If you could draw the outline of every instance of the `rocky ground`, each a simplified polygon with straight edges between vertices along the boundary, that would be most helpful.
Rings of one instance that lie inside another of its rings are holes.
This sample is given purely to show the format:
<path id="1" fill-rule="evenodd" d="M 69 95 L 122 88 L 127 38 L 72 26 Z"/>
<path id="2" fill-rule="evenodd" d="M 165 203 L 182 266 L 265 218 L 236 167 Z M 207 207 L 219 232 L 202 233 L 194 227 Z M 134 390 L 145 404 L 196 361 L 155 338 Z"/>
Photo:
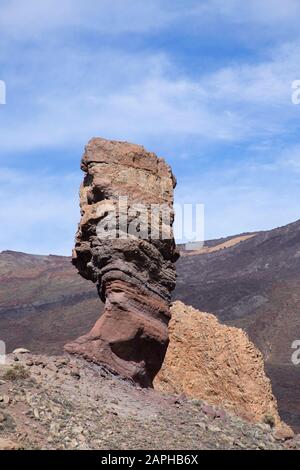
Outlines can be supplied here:
<path id="1" fill-rule="evenodd" d="M 200 400 L 190 400 L 183 396 L 165 395 L 151 389 L 142 389 L 131 383 L 114 376 L 103 368 L 72 357 L 51 357 L 26 354 L 13 354 L 8 356 L 6 365 L 0 367 L 0 449 L 104 449 L 113 450 L 142 449 L 194 450 L 211 449 L 300 449 L 300 437 L 288 438 L 279 434 L 268 423 L 253 425 L 227 413 L 223 409 L 210 406 Z"/>

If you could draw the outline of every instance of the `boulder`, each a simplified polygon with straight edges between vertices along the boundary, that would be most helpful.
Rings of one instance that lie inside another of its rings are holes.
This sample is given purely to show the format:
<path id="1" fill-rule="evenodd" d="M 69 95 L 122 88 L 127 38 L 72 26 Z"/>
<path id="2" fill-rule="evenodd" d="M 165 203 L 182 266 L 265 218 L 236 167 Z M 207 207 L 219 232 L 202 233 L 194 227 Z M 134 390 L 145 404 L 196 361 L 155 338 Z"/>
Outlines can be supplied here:
<path id="1" fill-rule="evenodd" d="M 203 313 L 178 301 L 171 306 L 172 318 L 169 325 L 170 343 L 162 368 L 154 381 L 155 388 L 161 391 L 177 394 L 183 393 L 192 398 L 204 400 L 211 405 L 221 406 L 246 419 L 253 422 L 268 422 L 269 426 L 281 427 L 280 435 L 293 432 L 288 426 L 282 425 L 278 412 L 276 400 L 272 392 L 270 381 L 265 374 L 263 356 L 249 339 L 246 333 L 240 329 L 220 324 L 214 315 Z"/>
<path id="2" fill-rule="evenodd" d="M 13 353 L 14 354 L 16 355 L 21 354 L 28 354 L 31 352 L 27 349 L 23 348 L 18 348 L 14 350 Z"/>
<path id="3" fill-rule="evenodd" d="M 0 450 L 2 451 L 19 450 L 21 449 L 21 446 L 17 443 L 8 439 L 4 438 L 0 438 Z"/>

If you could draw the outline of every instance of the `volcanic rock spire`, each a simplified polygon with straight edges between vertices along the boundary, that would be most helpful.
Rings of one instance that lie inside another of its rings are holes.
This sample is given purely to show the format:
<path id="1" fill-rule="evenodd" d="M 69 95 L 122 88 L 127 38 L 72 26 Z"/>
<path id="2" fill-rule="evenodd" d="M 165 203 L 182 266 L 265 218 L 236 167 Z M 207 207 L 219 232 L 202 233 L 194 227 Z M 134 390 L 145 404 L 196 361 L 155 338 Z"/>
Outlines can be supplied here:
<path id="1" fill-rule="evenodd" d="M 67 352 L 78 354 L 93 362 L 104 365 L 114 372 L 139 383 L 143 386 L 152 386 L 153 379 L 161 367 L 168 344 L 168 324 L 170 317 L 170 299 L 176 280 L 175 262 L 179 256 L 175 245 L 172 228 L 174 218 L 173 207 L 173 192 L 176 182 L 171 170 L 164 160 L 147 151 L 143 147 L 129 143 L 112 141 L 97 138 L 91 140 L 86 147 L 81 166 L 85 176 L 80 191 L 81 220 L 76 237 L 76 244 L 73 253 L 73 263 L 83 277 L 96 283 L 101 300 L 105 303 L 104 311 L 90 332 L 64 347 Z"/>

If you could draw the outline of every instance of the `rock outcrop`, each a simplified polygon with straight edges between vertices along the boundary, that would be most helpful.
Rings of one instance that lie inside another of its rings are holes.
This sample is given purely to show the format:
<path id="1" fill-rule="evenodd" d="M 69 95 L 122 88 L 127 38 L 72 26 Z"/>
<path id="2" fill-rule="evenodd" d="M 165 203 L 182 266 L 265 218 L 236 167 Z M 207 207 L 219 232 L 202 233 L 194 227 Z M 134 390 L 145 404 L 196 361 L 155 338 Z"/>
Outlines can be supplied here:
<path id="1" fill-rule="evenodd" d="M 104 312 L 89 333 L 65 346 L 67 352 L 80 355 L 93 362 L 106 365 L 111 370 L 125 377 L 130 378 L 144 386 L 151 386 L 153 379 L 161 367 L 168 344 L 168 324 L 170 317 L 170 298 L 176 282 L 175 262 L 179 256 L 174 241 L 172 227 L 174 217 L 173 208 L 173 192 L 176 182 L 170 168 L 164 160 L 140 146 L 123 142 L 110 141 L 98 138 L 90 141 L 87 146 L 80 166 L 85 173 L 85 178 L 80 190 L 80 204 L 82 217 L 76 237 L 76 243 L 73 255 L 73 263 L 83 277 L 96 283 L 101 300 L 106 303 Z"/>
<path id="2" fill-rule="evenodd" d="M 187 306 L 178 300 L 171 307 L 172 318 L 169 325 L 170 343 L 163 366 L 156 378 L 154 384 L 158 390 L 170 393 L 183 393 L 190 397 L 201 399 L 213 405 L 220 405 L 230 410 L 243 418 L 253 422 L 265 421 L 274 426 L 281 426 L 282 432 L 290 432 L 287 426 L 281 423 L 277 408 L 277 402 L 273 395 L 269 379 L 265 376 L 263 357 L 256 347 L 251 343 L 247 335 L 240 329 L 223 325 L 211 314 L 200 312 L 192 307 Z"/>

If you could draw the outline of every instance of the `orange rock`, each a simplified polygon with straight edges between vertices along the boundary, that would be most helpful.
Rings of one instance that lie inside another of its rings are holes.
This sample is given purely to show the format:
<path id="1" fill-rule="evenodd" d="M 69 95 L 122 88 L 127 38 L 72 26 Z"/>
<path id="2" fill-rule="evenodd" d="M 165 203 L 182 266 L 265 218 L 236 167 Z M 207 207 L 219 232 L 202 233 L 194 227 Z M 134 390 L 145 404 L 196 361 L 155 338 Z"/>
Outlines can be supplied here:
<path id="1" fill-rule="evenodd" d="M 292 429 L 284 423 L 278 427 L 275 431 L 274 435 L 275 439 L 280 441 L 284 441 L 288 440 L 293 439 L 294 435 L 295 435 Z"/>
<path id="2" fill-rule="evenodd" d="M 12 450 L 18 450 L 21 448 L 20 445 L 8 439 L 2 438 L 0 438 L 0 450 L 5 450 L 3 451 Z"/>
<path id="3" fill-rule="evenodd" d="M 156 389 L 170 393 L 184 393 L 188 396 L 198 399 L 202 399 L 211 404 L 221 406 L 252 422 L 272 421 L 276 427 L 281 423 L 277 407 L 277 403 L 272 391 L 270 381 L 265 375 L 262 355 L 249 339 L 246 333 L 240 329 L 220 324 L 215 316 L 197 310 L 177 301 L 171 308 L 172 318 L 169 325 L 170 343 L 163 366 L 155 380 L 154 385 Z"/>

